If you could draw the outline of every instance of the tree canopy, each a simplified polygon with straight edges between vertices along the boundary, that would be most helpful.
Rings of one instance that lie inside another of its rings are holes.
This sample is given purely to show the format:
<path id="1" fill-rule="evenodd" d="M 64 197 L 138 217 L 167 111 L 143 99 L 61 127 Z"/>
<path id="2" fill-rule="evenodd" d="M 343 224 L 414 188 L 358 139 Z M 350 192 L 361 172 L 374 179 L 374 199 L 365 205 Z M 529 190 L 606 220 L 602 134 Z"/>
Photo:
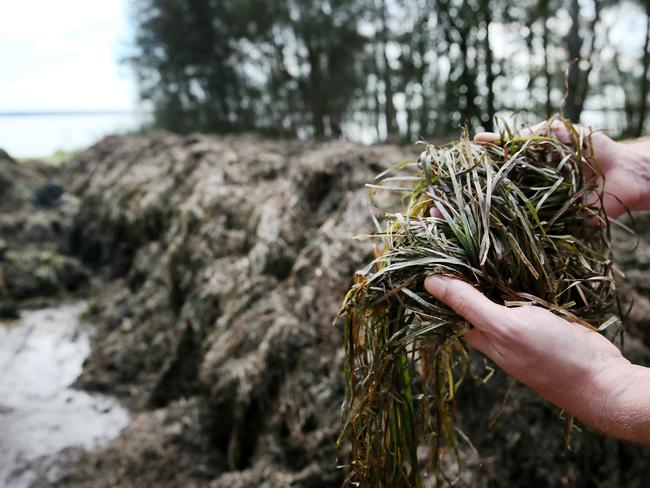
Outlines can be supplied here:
<path id="1" fill-rule="evenodd" d="M 250 131 L 301 137 L 348 137 L 367 141 L 443 137 L 465 123 L 473 130 L 492 128 L 494 114 L 517 114 L 521 123 L 531 122 L 563 109 L 570 119 L 612 128 L 614 135 L 640 135 L 646 130 L 648 83 L 650 60 L 650 2 L 526 0 L 522 2 L 499 0 L 206 0 L 132 0 L 137 34 L 133 53 L 129 60 L 138 76 L 141 98 L 154 104 L 156 125 L 178 132 L 203 131 L 224 133 Z"/>

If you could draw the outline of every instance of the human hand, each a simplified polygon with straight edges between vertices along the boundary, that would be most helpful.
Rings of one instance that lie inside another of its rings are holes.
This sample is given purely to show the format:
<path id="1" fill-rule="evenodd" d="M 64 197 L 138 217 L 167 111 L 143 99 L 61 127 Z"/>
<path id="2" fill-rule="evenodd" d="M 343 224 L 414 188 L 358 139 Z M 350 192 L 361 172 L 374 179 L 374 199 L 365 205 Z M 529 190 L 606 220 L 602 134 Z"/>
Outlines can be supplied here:
<path id="1" fill-rule="evenodd" d="M 600 187 L 603 191 L 603 207 L 607 215 L 611 218 L 617 218 L 627 210 L 650 210 L 650 144 L 639 145 L 619 143 L 613 140 L 600 131 L 594 131 L 579 125 L 574 126 L 586 136 L 592 136 L 588 139 L 591 145 L 588 150 L 593 151 L 596 161 L 591 161 L 595 166 L 599 165 L 604 178 L 599 177 Z M 571 138 L 568 130 L 564 123 L 556 119 L 551 122 L 545 121 L 520 131 L 521 136 L 547 133 L 550 128 L 562 143 L 571 143 Z M 500 139 L 500 135 L 496 133 L 484 132 L 475 135 L 474 140 L 478 142 L 496 142 Z"/>
<path id="2" fill-rule="evenodd" d="M 630 364 L 613 344 L 600 334 L 581 325 L 571 323 L 540 307 L 530 306 L 510 308 L 494 303 L 469 284 L 459 280 L 435 275 L 424 280 L 426 290 L 472 324 L 474 328 L 463 336 L 467 343 L 489 357 L 509 375 L 528 386 L 546 399 L 600 431 L 622 438 L 650 444 L 650 369 Z"/>

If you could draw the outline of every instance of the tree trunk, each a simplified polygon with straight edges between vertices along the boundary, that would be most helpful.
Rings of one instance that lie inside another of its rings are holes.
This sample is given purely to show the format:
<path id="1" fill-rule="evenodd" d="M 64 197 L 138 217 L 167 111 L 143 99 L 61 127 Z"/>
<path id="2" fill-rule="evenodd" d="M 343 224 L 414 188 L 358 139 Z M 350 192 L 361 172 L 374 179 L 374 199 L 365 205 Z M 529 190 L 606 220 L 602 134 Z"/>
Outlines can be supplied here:
<path id="1" fill-rule="evenodd" d="M 638 123 L 634 135 L 639 138 L 643 133 L 647 112 L 648 78 L 648 70 L 650 63 L 650 54 L 648 50 L 650 41 L 650 2 L 646 2 L 646 31 L 643 55 L 643 71 L 640 86 L 640 102 Z"/>
<path id="2" fill-rule="evenodd" d="M 420 69 L 418 79 L 418 83 L 421 87 L 422 103 L 419 109 L 419 121 L 418 134 L 419 138 L 426 138 L 429 132 L 429 102 L 428 97 L 429 95 L 425 89 L 424 74 L 425 74 L 424 63 L 422 65 L 422 69 Z"/>
<path id="3" fill-rule="evenodd" d="M 542 38 L 543 45 L 544 61 L 544 73 L 546 94 L 545 95 L 545 114 L 546 118 L 551 117 L 553 110 L 552 105 L 551 94 L 552 82 L 549 65 L 548 40 L 548 34 L 545 26 Z"/>
<path id="4" fill-rule="evenodd" d="M 566 84 L 566 95 L 564 109 L 564 115 L 573 122 L 579 122 L 580 116 L 578 93 L 578 89 L 580 74 L 579 67 L 577 62 L 569 66 Z M 569 12 L 572 23 L 568 35 L 567 39 L 569 58 L 570 63 L 580 58 L 580 54 L 582 41 L 580 37 L 579 26 L 580 9 L 578 0 L 571 0 Z"/>
<path id="5" fill-rule="evenodd" d="M 589 30 L 591 35 L 589 50 L 587 54 L 588 67 L 582 75 L 579 81 L 579 90 L 576 98 L 578 105 L 577 111 L 579 115 L 582 113 L 587 96 L 589 85 L 589 80 L 590 74 L 593 68 L 594 62 L 596 34 L 597 25 L 600 18 L 600 0 L 593 0 L 594 12 L 594 17 L 590 24 Z"/>
<path id="6" fill-rule="evenodd" d="M 386 0 L 381 0 L 380 4 L 381 38 L 381 51 L 383 63 L 383 78 L 385 98 L 385 111 L 387 138 L 397 135 L 397 130 L 396 115 L 393 100 L 394 95 L 390 73 L 390 68 L 387 55 L 388 31 L 386 16 Z"/>
<path id="7" fill-rule="evenodd" d="M 380 140 L 382 136 L 381 131 L 381 106 L 379 94 L 379 68 L 377 74 L 375 81 L 374 94 L 374 106 L 375 126 L 377 134 L 377 139 Z"/>
<path id="8" fill-rule="evenodd" d="M 485 24 L 484 49 L 485 53 L 486 85 L 488 91 L 486 101 L 486 112 L 487 118 L 483 124 L 485 131 L 492 132 L 494 127 L 495 106 L 494 85 L 495 75 L 493 69 L 493 53 L 490 45 L 489 28 L 492 22 L 492 14 L 490 7 L 490 2 L 486 0 L 482 1 L 483 13 L 483 20 Z"/>
<path id="9" fill-rule="evenodd" d="M 544 74 L 546 94 L 545 95 L 545 114 L 546 118 L 551 117 L 553 110 L 551 96 L 552 80 L 550 72 L 549 59 L 549 48 L 548 31 L 546 27 L 546 21 L 549 15 L 549 4 L 548 0 L 542 0 L 540 3 L 540 11 L 543 27 L 542 34 L 542 38 L 544 62 L 543 68 Z"/>
<path id="10" fill-rule="evenodd" d="M 619 82 L 623 89 L 623 105 L 626 118 L 626 125 L 622 133 L 622 136 L 627 137 L 631 136 L 634 132 L 632 125 L 635 113 L 635 108 L 630 100 L 630 98 L 626 89 L 627 85 L 627 73 L 621 69 L 617 51 L 612 59 L 612 63 L 619 78 Z"/>
<path id="11" fill-rule="evenodd" d="M 462 71 L 459 78 L 461 85 L 465 87 L 465 93 L 460 96 L 461 103 L 460 107 L 461 111 L 461 119 L 463 124 L 467 124 L 469 128 L 474 128 L 473 125 L 477 120 L 481 118 L 481 109 L 475 105 L 475 100 L 477 95 L 476 80 L 476 74 L 470 66 L 469 59 L 469 53 L 470 47 L 467 41 L 469 30 L 461 32 L 459 46 L 461 54 L 461 63 Z"/>
<path id="12" fill-rule="evenodd" d="M 321 85 L 320 66 L 319 61 L 320 58 L 319 53 L 313 46 L 308 38 L 306 44 L 310 69 L 309 78 L 309 88 L 307 91 L 309 97 L 308 106 L 311 108 L 312 122 L 315 138 L 323 138 L 325 135 L 325 126 L 323 104 L 320 87 Z"/>
<path id="13" fill-rule="evenodd" d="M 405 80 L 404 92 L 405 96 L 406 131 L 404 135 L 404 141 L 412 142 L 413 133 L 414 115 L 414 111 L 412 103 L 413 97 L 413 88 L 411 83 L 409 82 L 411 78 L 409 76 L 409 80 Z"/>
<path id="14" fill-rule="evenodd" d="M 429 121 L 429 95 L 425 88 L 425 76 L 429 68 L 429 67 L 425 61 L 428 46 L 426 40 L 429 36 L 420 37 L 418 44 L 418 52 L 421 64 L 417 72 L 417 82 L 420 87 L 420 91 L 422 98 L 422 103 L 419 109 L 418 138 L 424 138 L 428 135 Z M 422 16 L 418 24 L 423 33 L 428 32 L 427 27 L 427 21 L 430 14 L 428 12 Z"/>

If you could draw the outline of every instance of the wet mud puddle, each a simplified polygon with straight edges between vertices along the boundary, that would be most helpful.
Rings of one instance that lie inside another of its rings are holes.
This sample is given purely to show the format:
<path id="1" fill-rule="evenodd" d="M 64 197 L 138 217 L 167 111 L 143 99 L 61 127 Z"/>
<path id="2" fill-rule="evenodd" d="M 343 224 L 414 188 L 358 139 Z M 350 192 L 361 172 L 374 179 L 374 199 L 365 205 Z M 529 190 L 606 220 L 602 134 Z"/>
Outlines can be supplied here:
<path id="1" fill-rule="evenodd" d="M 129 413 L 114 397 L 98 394 L 89 394 L 69 387 L 80 373 L 83 361 L 89 353 L 89 326 L 80 322 L 79 315 L 85 306 L 82 302 L 38 310 L 22 312 L 21 319 L 12 321 L 0 321 L 0 487 L 22 488 L 39 479 L 47 479 L 56 474 L 56 461 L 62 450 L 91 449 L 116 437 L 129 420 Z"/>

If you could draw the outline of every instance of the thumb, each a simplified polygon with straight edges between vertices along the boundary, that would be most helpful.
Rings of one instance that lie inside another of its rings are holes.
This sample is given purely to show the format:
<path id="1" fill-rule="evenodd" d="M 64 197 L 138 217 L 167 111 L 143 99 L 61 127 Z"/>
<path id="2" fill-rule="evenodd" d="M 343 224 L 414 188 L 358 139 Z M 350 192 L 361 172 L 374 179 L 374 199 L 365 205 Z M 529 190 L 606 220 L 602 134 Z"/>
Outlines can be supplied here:
<path id="1" fill-rule="evenodd" d="M 497 322 L 498 318 L 503 317 L 504 308 L 490 300 L 468 283 L 460 280 L 438 275 L 433 275 L 424 280 L 425 289 L 434 297 L 447 305 L 458 314 L 478 329 L 490 330 L 498 326 Z"/>

